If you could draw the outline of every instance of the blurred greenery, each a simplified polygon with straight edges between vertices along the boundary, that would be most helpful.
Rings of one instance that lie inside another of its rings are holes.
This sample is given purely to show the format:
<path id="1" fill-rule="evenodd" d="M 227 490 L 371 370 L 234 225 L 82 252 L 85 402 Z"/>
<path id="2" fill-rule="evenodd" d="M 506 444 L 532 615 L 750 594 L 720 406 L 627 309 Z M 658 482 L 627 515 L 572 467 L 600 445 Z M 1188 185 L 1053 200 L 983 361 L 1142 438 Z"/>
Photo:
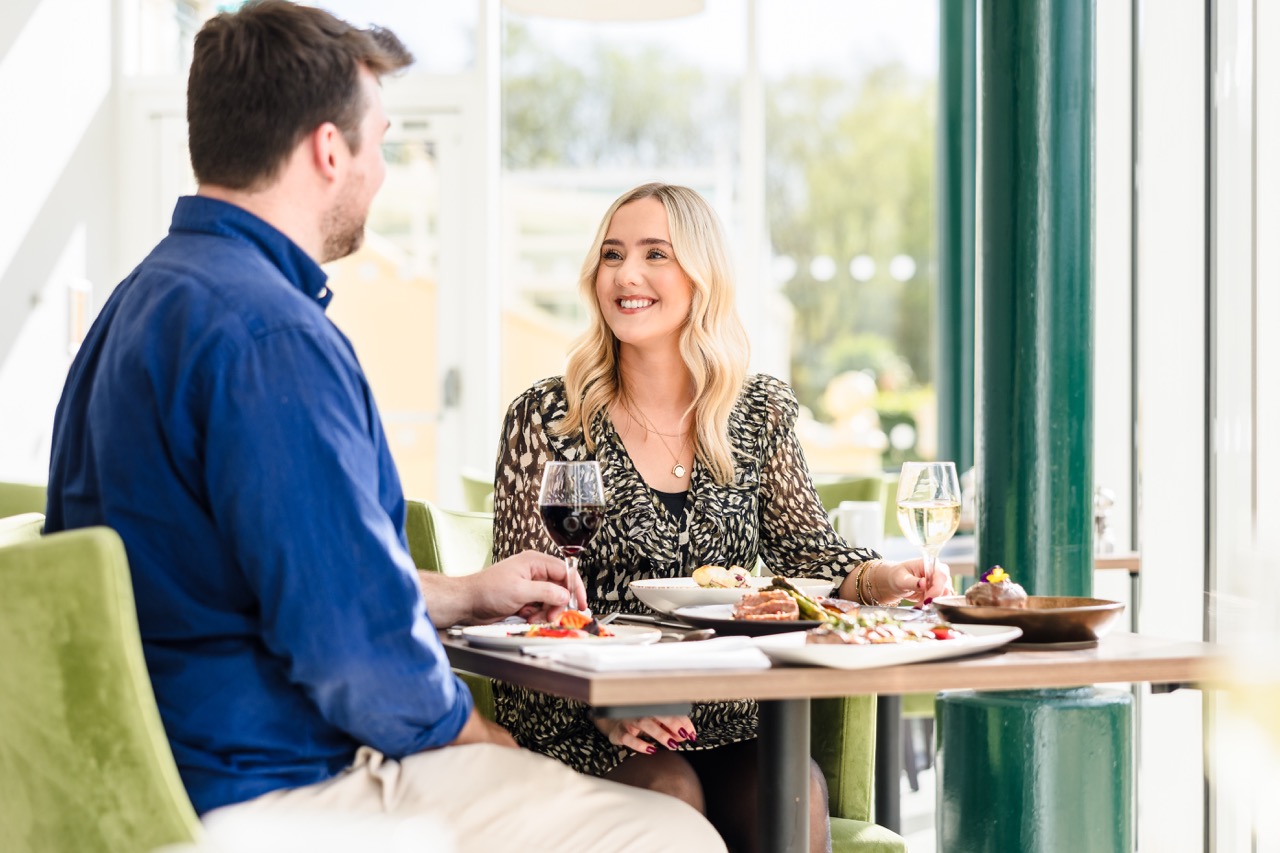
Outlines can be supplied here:
<path id="1" fill-rule="evenodd" d="M 802 404 L 824 419 L 821 397 L 830 379 L 845 370 L 871 370 L 884 393 L 908 392 L 931 384 L 933 373 L 933 218 L 935 82 L 914 76 L 897 63 L 876 67 L 859 79 L 820 71 L 765 81 L 768 222 L 775 255 L 793 258 L 797 271 L 781 290 L 794 307 L 791 382 Z M 537 42 L 519 21 L 508 17 L 503 39 L 503 158 L 506 169 L 709 168 L 737 155 L 738 79 L 730 74 L 718 75 L 652 43 L 625 48 L 597 45 L 579 56 L 564 56 Z M 864 254 L 875 260 L 875 274 L 865 283 L 852 278 L 849 259 Z M 915 274 L 903 283 L 889 275 L 889 261 L 900 254 L 915 261 Z M 810 274 L 810 262 L 821 255 L 835 259 L 835 276 L 822 283 Z"/>

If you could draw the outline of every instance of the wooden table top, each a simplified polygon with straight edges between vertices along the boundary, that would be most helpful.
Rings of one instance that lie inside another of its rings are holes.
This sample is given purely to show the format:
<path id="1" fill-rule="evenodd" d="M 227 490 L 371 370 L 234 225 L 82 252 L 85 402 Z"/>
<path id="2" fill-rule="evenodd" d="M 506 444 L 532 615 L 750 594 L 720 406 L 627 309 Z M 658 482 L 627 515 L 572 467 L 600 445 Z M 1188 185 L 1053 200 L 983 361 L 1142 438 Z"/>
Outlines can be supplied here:
<path id="1" fill-rule="evenodd" d="M 1202 684 L 1213 680 L 1224 653 L 1211 644 L 1115 632 L 1090 649 L 1041 651 L 1018 647 L 966 658 L 854 671 L 812 667 L 778 667 L 757 671 L 675 671 L 620 673 L 587 672 L 508 651 L 474 649 L 463 640 L 440 635 L 453 666 L 459 669 L 603 707 L 751 698 L 766 699 L 930 692 L 952 689 L 1002 690 L 1081 686 L 1100 683 Z"/>

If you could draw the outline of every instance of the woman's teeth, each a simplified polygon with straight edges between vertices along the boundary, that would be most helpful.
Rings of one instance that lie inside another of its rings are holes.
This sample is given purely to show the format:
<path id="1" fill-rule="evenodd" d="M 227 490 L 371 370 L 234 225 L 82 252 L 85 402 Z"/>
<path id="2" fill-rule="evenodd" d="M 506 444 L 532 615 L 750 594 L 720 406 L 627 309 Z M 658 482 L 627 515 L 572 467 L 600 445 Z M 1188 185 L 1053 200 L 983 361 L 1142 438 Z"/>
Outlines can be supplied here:
<path id="1" fill-rule="evenodd" d="M 620 307 L 624 309 L 639 309 L 647 307 L 653 304 L 654 300 L 646 299 L 624 299 L 619 301 Z"/>

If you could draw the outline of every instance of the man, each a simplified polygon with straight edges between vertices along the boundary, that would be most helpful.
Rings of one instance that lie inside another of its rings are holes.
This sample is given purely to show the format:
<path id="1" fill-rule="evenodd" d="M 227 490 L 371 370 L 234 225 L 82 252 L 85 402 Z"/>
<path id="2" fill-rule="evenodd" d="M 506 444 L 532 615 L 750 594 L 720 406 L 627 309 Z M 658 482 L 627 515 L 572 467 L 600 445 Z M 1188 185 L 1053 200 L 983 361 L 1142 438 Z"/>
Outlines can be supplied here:
<path id="1" fill-rule="evenodd" d="M 188 92 L 189 145 L 200 192 L 177 203 L 170 233 L 109 298 L 72 366 L 56 416 L 47 513 L 48 531 L 106 523 L 120 533 L 128 551 L 146 657 L 162 718 L 187 789 L 198 813 L 277 813 L 316 810 L 436 816 L 453 828 L 463 850 L 523 849 L 530 837 L 580 850 L 724 849 L 707 823 L 680 802 L 576 775 L 558 764 L 517 749 L 506 731 L 475 714 L 469 692 L 452 673 L 432 625 L 492 621 L 515 612 L 559 612 L 582 584 L 551 557 L 525 553 L 470 578 L 417 577 L 405 548 L 405 503 L 374 400 L 350 345 L 323 314 L 331 297 L 320 265 L 357 249 L 369 207 L 386 174 L 379 146 L 388 125 L 377 80 L 412 61 L 405 47 L 387 30 L 358 30 L 319 10 L 265 0 L 210 20 L 196 38 Z"/>

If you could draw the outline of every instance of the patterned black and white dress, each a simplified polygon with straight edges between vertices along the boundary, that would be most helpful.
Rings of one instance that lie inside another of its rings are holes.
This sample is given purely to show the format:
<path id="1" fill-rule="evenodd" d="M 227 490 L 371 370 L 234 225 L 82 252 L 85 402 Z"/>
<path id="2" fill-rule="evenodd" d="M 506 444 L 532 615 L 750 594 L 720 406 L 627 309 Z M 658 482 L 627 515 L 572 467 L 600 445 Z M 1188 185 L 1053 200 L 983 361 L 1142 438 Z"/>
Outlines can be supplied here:
<path id="1" fill-rule="evenodd" d="M 878 557 L 872 550 L 850 548 L 832 527 L 811 482 L 794 428 L 799 406 L 789 386 L 773 377 L 759 375 L 748 378 L 729 419 L 728 432 L 737 462 L 734 482 L 719 486 L 699 462 L 694 463 L 683 517 L 675 518 L 641 478 L 606 412 L 598 415 L 591 426 L 608 502 L 603 526 L 580 556 L 580 569 L 594 613 L 648 611 L 630 592 L 627 584 L 634 579 L 685 577 L 702 564 L 755 566 L 758 554 L 776 574 L 841 580 L 861 562 Z M 536 503 L 544 462 L 590 458 L 580 434 L 569 437 L 552 436 L 546 427 L 564 418 L 567 408 L 562 377 L 537 382 L 512 403 L 505 419 L 496 470 L 494 558 L 503 559 L 526 549 L 559 553 L 543 527 Z M 584 773 L 604 776 L 630 754 L 630 750 L 613 745 L 593 724 L 584 704 L 496 682 L 496 716 L 522 746 L 549 755 Z M 694 704 L 691 714 L 698 740 L 681 749 L 705 749 L 756 737 L 757 705 L 751 700 Z"/>

